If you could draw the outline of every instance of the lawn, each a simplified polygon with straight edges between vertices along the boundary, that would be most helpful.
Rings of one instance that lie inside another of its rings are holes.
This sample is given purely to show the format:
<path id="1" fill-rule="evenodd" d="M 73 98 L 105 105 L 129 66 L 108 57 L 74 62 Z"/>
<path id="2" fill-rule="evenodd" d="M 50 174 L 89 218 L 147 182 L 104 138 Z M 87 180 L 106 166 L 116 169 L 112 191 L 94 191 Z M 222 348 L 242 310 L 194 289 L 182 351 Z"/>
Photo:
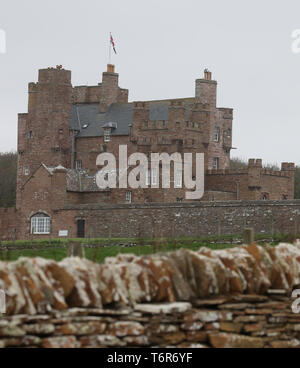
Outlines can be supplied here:
<path id="1" fill-rule="evenodd" d="M 194 250 L 198 250 L 202 247 L 207 247 L 211 249 L 224 249 L 239 246 L 243 240 L 238 236 L 227 236 L 219 237 L 218 236 L 205 238 L 165 239 L 152 240 L 146 239 L 142 240 L 132 239 L 78 239 L 69 241 L 82 243 L 85 247 L 85 257 L 95 262 L 103 263 L 106 257 L 111 257 L 116 256 L 120 253 L 129 253 L 137 255 L 143 255 L 152 254 L 158 252 L 168 252 L 183 248 Z M 1 244 L 7 249 L 0 248 L 0 260 L 5 260 L 14 261 L 21 257 L 40 257 L 48 259 L 52 259 L 59 261 L 67 257 L 67 246 L 68 242 L 65 240 L 51 240 L 18 242 L 6 242 Z M 256 237 L 257 242 L 263 244 L 268 239 L 270 244 L 276 245 L 280 241 L 287 240 L 281 236 L 274 236 L 270 239 L 265 235 L 260 235 Z"/>

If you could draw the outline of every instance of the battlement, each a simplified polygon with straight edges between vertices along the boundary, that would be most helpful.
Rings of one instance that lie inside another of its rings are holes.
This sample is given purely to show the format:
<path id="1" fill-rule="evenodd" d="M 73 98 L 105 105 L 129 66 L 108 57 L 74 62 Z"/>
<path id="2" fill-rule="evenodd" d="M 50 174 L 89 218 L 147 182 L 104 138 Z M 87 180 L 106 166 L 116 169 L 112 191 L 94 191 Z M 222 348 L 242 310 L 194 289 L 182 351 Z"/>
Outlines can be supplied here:
<path id="1" fill-rule="evenodd" d="M 42 84 L 43 83 L 67 84 L 71 84 L 71 71 L 63 69 L 59 66 L 55 68 L 39 69 L 38 83 Z"/>
<path id="2" fill-rule="evenodd" d="M 284 171 L 295 171 L 295 165 L 296 164 L 292 163 L 283 162 L 281 165 L 281 170 Z"/>
<path id="3" fill-rule="evenodd" d="M 226 119 L 232 120 L 233 118 L 233 109 L 231 108 L 219 108 L 217 109 L 221 117 L 221 118 Z"/>
<path id="4" fill-rule="evenodd" d="M 248 167 L 251 168 L 251 167 L 262 168 L 262 159 L 249 159 L 248 162 Z"/>

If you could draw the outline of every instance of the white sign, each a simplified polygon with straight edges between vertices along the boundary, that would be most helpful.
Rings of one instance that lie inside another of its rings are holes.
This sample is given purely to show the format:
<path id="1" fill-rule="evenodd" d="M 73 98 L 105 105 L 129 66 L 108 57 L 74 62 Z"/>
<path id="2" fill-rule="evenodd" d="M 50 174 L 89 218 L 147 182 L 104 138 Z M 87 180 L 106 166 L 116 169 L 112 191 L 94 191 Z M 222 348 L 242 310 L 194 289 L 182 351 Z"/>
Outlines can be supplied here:
<path id="1" fill-rule="evenodd" d="M 59 233 L 59 237 L 67 237 L 68 235 L 68 230 L 60 230 Z"/>

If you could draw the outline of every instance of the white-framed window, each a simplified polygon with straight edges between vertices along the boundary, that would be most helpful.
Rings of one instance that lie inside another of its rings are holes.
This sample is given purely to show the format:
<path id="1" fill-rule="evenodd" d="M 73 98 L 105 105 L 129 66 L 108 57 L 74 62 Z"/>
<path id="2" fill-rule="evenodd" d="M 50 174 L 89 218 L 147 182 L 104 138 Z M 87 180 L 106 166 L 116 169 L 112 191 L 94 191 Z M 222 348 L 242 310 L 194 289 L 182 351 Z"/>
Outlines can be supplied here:
<path id="1" fill-rule="evenodd" d="M 82 168 L 82 160 L 76 160 L 76 168 L 77 170 L 81 170 Z"/>
<path id="2" fill-rule="evenodd" d="M 149 168 L 146 173 L 146 185 L 149 186 L 151 185 L 151 171 Z"/>
<path id="3" fill-rule="evenodd" d="M 24 174 L 25 176 L 29 176 L 30 172 L 30 171 L 29 167 L 24 167 Z"/>
<path id="4" fill-rule="evenodd" d="M 43 213 L 38 213 L 31 217 L 31 234 L 50 234 L 51 224 L 50 226 L 51 220 L 51 218 L 47 215 Z"/>
<path id="5" fill-rule="evenodd" d="M 131 191 L 127 191 L 126 194 L 126 203 L 132 203 L 132 192 Z"/>
<path id="6" fill-rule="evenodd" d="M 177 170 L 175 174 L 175 188 L 182 188 L 182 183 L 183 171 L 181 170 Z"/>
<path id="7" fill-rule="evenodd" d="M 156 186 L 158 183 L 158 172 L 157 168 L 152 168 L 151 173 L 151 182 L 153 186 Z"/>
<path id="8" fill-rule="evenodd" d="M 151 168 L 153 169 L 148 169 L 146 175 L 146 185 L 148 186 L 152 185 L 155 186 L 159 183 L 158 182 L 157 168 Z"/>
<path id="9" fill-rule="evenodd" d="M 220 134 L 220 129 L 219 127 L 215 127 L 214 131 L 214 135 L 213 138 L 214 142 L 219 142 Z"/>
<path id="10" fill-rule="evenodd" d="M 110 130 L 106 129 L 104 131 L 104 142 L 110 142 L 111 138 L 111 134 Z"/>
<path id="11" fill-rule="evenodd" d="M 216 157 L 214 158 L 213 159 L 213 169 L 218 170 L 219 168 L 219 159 L 220 158 Z"/>

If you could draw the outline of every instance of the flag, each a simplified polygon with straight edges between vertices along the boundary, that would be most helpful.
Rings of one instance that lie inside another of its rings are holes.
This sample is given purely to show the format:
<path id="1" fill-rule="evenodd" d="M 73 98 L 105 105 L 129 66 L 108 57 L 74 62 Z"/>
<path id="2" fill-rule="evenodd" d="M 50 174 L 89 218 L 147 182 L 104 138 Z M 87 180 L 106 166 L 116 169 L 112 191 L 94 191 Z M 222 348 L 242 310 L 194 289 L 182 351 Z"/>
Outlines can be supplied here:
<path id="1" fill-rule="evenodd" d="M 116 54 L 117 54 L 115 46 L 115 43 L 113 38 L 111 34 L 110 35 L 110 41 L 112 46 L 115 53 Z"/>

